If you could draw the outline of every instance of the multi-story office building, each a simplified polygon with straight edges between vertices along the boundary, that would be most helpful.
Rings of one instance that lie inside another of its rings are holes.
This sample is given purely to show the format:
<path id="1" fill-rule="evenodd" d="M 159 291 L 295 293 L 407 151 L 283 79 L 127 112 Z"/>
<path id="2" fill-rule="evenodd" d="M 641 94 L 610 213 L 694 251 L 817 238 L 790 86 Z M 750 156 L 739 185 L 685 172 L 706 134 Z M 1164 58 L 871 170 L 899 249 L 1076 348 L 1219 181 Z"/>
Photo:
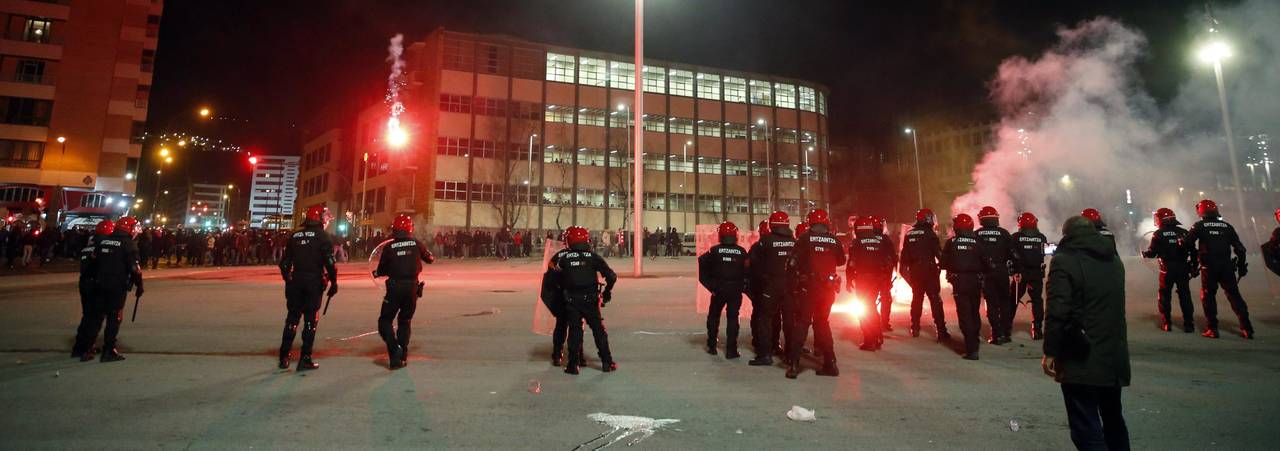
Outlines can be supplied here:
<path id="1" fill-rule="evenodd" d="M 255 158 L 251 190 L 249 194 L 249 226 L 255 228 L 290 228 L 293 224 L 292 217 L 297 196 L 297 186 L 299 178 L 299 156 L 258 155 L 250 158 Z"/>
<path id="2" fill-rule="evenodd" d="M 335 226 L 336 231 L 341 233 L 349 229 L 347 214 L 350 210 L 352 189 L 350 137 L 346 129 L 330 129 L 304 143 L 300 163 L 300 171 L 295 216 L 303 215 L 308 207 L 324 204 L 339 221 Z"/>
<path id="3" fill-rule="evenodd" d="M 909 139 L 904 139 L 899 147 L 898 161 L 892 165 L 901 175 L 900 179 L 911 179 L 910 189 L 913 199 L 917 188 L 914 183 L 916 162 L 913 145 L 918 145 L 921 183 L 924 205 L 933 209 L 941 214 L 949 211 L 952 200 L 972 189 L 972 174 L 975 167 L 994 146 L 994 131 L 998 124 L 992 123 L 977 123 L 961 126 L 949 126 L 939 125 L 918 128 L 918 141 L 914 143 Z M 1033 152 L 1028 147 L 1024 152 Z"/>
<path id="4" fill-rule="evenodd" d="M 406 48 L 405 124 L 410 134 L 409 143 L 397 149 L 383 139 L 390 110 L 384 105 L 371 106 L 360 115 L 352 142 L 354 216 L 367 216 L 373 228 L 385 229 L 396 212 L 409 211 L 437 227 L 454 228 L 514 226 L 518 228 L 560 229 L 577 223 L 593 229 L 631 227 L 631 106 L 636 84 L 632 57 L 535 43 L 505 37 L 457 33 L 439 29 Z M 729 219 L 748 229 L 778 207 L 795 214 L 829 203 L 826 88 L 804 80 L 647 59 L 640 84 L 644 90 L 643 149 L 645 226 L 686 228 Z"/>
<path id="5" fill-rule="evenodd" d="M 0 194 L 0 208 L 19 213 L 32 213 L 38 200 L 62 214 L 62 218 L 123 213 L 132 203 L 118 200 L 134 195 L 142 131 L 146 116 L 163 2 L 159 0 L 106 0 L 84 1 L 56 0 L 7 0 L 0 3 L 0 14 L 5 18 L 0 48 Z"/>
<path id="6" fill-rule="evenodd" d="M 222 184 L 206 184 L 192 183 L 187 190 L 185 216 L 183 223 L 188 228 L 214 228 L 221 229 L 230 225 L 227 221 L 229 210 L 230 193 L 228 185 Z"/>

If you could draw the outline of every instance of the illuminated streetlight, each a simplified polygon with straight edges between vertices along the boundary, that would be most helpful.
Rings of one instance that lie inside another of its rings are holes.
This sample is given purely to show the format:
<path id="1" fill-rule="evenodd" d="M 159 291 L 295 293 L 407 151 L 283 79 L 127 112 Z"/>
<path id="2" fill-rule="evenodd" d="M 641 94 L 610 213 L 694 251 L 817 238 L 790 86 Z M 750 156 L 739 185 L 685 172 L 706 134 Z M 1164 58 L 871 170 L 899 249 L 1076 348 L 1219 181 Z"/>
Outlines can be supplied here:
<path id="1" fill-rule="evenodd" d="M 63 136 L 59 136 L 55 139 L 59 143 L 65 143 L 67 139 Z"/>
<path id="2" fill-rule="evenodd" d="M 918 134 L 915 129 L 908 127 L 904 129 L 904 133 L 911 135 L 912 139 L 915 159 L 915 169 L 917 181 L 919 209 L 924 209 L 923 200 L 922 180 L 921 176 L 919 152 L 918 147 Z"/>
<path id="3" fill-rule="evenodd" d="M 160 157 L 167 157 L 170 155 L 170 151 L 167 147 L 162 147 L 159 152 Z"/>
<path id="4" fill-rule="evenodd" d="M 198 113 L 201 118 L 209 118 L 211 114 L 211 110 L 207 107 L 203 107 L 199 109 Z"/>
<path id="5" fill-rule="evenodd" d="M 164 161 L 166 163 L 172 163 L 173 159 L 172 157 L 166 157 Z"/>
<path id="6" fill-rule="evenodd" d="M 1232 56 L 1231 48 L 1223 41 L 1214 39 L 1203 46 L 1198 53 L 1202 61 L 1212 64 L 1217 85 L 1224 133 L 1229 155 L 1234 187 L 1235 198 L 1239 215 L 1239 221 L 1244 221 L 1248 219 L 1239 175 L 1237 155 L 1230 118 L 1228 113 L 1229 109 L 1221 61 Z M 1210 33 L 1216 33 L 1216 28 L 1210 25 Z M 1255 239 L 1258 239 L 1255 228 Z"/>
<path id="7" fill-rule="evenodd" d="M 177 144 L 181 147 L 185 147 L 187 145 L 187 141 L 185 140 L 179 140 Z"/>
<path id="8" fill-rule="evenodd" d="M 1218 64 L 1223 60 L 1232 57 L 1233 53 L 1231 47 L 1223 41 L 1213 41 L 1206 44 L 1199 50 L 1198 55 L 1203 62 L 1213 64 Z"/>

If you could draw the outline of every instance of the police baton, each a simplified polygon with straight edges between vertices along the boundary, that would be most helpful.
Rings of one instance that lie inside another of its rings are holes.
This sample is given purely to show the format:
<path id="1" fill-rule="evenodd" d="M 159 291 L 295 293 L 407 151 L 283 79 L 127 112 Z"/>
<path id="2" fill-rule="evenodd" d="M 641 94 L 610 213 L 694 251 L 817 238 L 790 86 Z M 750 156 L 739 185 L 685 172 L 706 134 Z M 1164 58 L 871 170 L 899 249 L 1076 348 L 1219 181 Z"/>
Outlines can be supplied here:
<path id="1" fill-rule="evenodd" d="M 324 308 L 322 314 L 322 316 L 327 315 L 327 311 L 329 307 L 329 305 L 333 297 L 333 295 L 329 295 L 326 300 Z"/>
<path id="2" fill-rule="evenodd" d="M 135 298 L 135 302 L 132 314 L 131 321 L 132 322 L 136 322 L 136 317 L 138 309 L 140 299 L 141 295 L 136 295 Z"/>

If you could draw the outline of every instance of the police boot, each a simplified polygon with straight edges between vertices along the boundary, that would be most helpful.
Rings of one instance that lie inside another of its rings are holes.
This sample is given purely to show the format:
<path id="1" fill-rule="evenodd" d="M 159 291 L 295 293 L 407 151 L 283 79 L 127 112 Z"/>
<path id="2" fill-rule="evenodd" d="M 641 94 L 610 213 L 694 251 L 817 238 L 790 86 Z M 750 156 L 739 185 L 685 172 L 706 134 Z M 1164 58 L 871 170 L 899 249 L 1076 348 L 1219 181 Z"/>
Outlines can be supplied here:
<path id="1" fill-rule="evenodd" d="M 283 348 L 279 350 L 278 363 L 278 368 L 280 369 L 287 370 L 290 365 L 290 350 L 287 348 Z"/>
<path id="2" fill-rule="evenodd" d="M 125 357 L 119 353 L 117 349 L 113 347 L 108 349 L 104 349 L 99 362 L 106 363 L 125 360 Z"/>
<path id="3" fill-rule="evenodd" d="M 839 375 L 839 371 L 835 360 L 831 359 L 826 361 L 821 369 L 816 372 L 817 375 L 822 376 L 827 376 L 834 377 Z"/>
<path id="4" fill-rule="evenodd" d="M 1003 342 L 1002 338 L 995 335 L 993 335 L 988 338 L 987 343 L 991 344 L 992 345 L 999 345 L 1003 344 Z"/>
<path id="5" fill-rule="evenodd" d="M 705 350 L 707 354 L 712 355 L 718 355 L 717 346 L 717 341 L 714 339 L 709 339 L 706 344 Z"/>
<path id="6" fill-rule="evenodd" d="M 799 367 L 798 362 L 789 362 L 786 369 L 785 377 L 791 379 L 797 379 L 799 372 Z"/>
<path id="7" fill-rule="evenodd" d="M 964 354 L 962 358 L 966 360 L 975 360 L 973 361 L 979 360 L 979 357 L 977 352 L 971 352 L 973 353 L 968 353 Z"/>
<path id="8" fill-rule="evenodd" d="M 937 335 L 936 341 L 940 342 L 949 340 L 951 337 L 945 325 L 941 325 L 936 327 Z"/>
<path id="9" fill-rule="evenodd" d="M 1207 327 L 1201 334 L 1203 337 L 1215 339 L 1219 338 L 1219 331 L 1215 328 Z"/>
<path id="10" fill-rule="evenodd" d="M 319 365 L 313 361 L 312 356 L 308 354 L 303 354 L 305 355 L 301 355 L 298 363 L 297 370 L 311 370 L 318 369 Z"/>
<path id="11" fill-rule="evenodd" d="M 727 346 L 725 355 L 726 359 L 738 359 L 741 355 L 737 350 L 736 346 Z"/>
<path id="12" fill-rule="evenodd" d="M 859 347 L 860 350 L 867 351 L 876 351 L 879 347 L 877 342 L 873 341 L 864 341 Z"/>
<path id="13" fill-rule="evenodd" d="M 611 361 L 607 362 L 602 362 L 602 372 L 610 372 L 617 371 L 618 365 L 616 361 Z"/>
<path id="14" fill-rule="evenodd" d="M 79 356 L 81 362 L 85 362 L 92 361 L 96 357 L 96 353 L 92 349 L 85 352 Z"/>
<path id="15" fill-rule="evenodd" d="M 1032 340 L 1042 340 L 1043 338 L 1042 326 L 1033 326 L 1031 332 Z"/>
<path id="16" fill-rule="evenodd" d="M 919 337 L 920 333 L 920 326 L 915 324 L 914 324 L 909 328 L 909 335 L 914 338 Z"/>
<path id="17" fill-rule="evenodd" d="M 771 357 L 767 356 L 758 356 L 748 361 L 748 365 L 753 366 L 769 366 L 773 365 L 773 361 Z"/>
<path id="18" fill-rule="evenodd" d="M 406 351 L 397 345 L 389 351 L 389 369 L 393 370 L 405 367 L 407 365 L 406 360 Z"/>
<path id="19" fill-rule="evenodd" d="M 1170 332 L 1172 328 L 1171 329 L 1171 324 L 1170 320 L 1167 315 L 1162 315 L 1160 319 L 1160 330 L 1166 332 Z"/>
<path id="20" fill-rule="evenodd" d="M 554 353 L 551 358 L 551 365 L 558 367 L 563 364 L 563 358 L 561 353 Z"/>
<path id="21" fill-rule="evenodd" d="M 579 373 L 579 368 L 576 364 L 570 363 L 568 366 L 567 364 L 564 370 L 563 370 L 565 374 L 578 375 Z"/>
<path id="22" fill-rule="evenodd" d="M 1250 320 L 1245 319 L 1240 328 L 1241 334 L 1243 338 L 1251 340 L 1255 338 L 1255 335 L 1253 327 Z"/>
<path id="23" fill-rule="evenodd" d="M 1195 326 L 1193 321 L 1185 321 L 1183 325 L 1183 329 L 1184 333 L 1190 333 L 1194 332 Z"/>

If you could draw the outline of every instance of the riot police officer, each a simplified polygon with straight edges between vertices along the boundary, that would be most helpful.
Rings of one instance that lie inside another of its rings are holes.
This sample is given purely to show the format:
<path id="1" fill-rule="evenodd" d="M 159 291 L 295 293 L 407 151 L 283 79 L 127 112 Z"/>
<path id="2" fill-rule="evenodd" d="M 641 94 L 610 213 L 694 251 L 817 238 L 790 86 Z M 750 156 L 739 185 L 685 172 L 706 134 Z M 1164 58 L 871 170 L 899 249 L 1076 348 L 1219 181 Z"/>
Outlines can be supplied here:
<path id="1" fill-rule="evenodd" d="M 976 231 L 979 246 L 993 264 L 983 276 L 982 292 L 986 305 L 988 322 L 992 333 L 987 343 L 998 345 L 1010 342 L 1012 321 L 1005 318 L 1011 318 L 1015 312 L 1011 309 L 1012 295 L 1009 291 L 1011 270 L 1019 269 L 1014 260 L 1018 257 L 1014 251 L 1014 244 L 1011 236 L 1007 230 L 999 226 L 999 215 L 995 207 L 985 206 L 979 211 L 978 217 L 981 227 Z"/>
<path id="2" fill-rule="evenodd" d="M 1116 247 L 1116 238 L 1113 232 L 1109 230 L 1109 229 L 1103 220 L 1099 211 L 1094 208 L 1087 208 L 1082 211 L 1081 215 L 1091 221 L 1099 233 L 1110 241 L 1114 250 Z"/>
<path id="3" fill-rule="evenodd" d="M 560 280 L 559 284 L 564 291 L 566 318 L 568 325 L 569 360 L 563 372 L 578 375 L 582 350 L 583 330 L 581 325 L 584 321 L 591 329 L 604 372 L 615 371 L 617 367 L 609 348 L 608 339 L 600 308 L 611 300 L 613 287 L 617 278 L 604 259 L 590 250 L 590 235 L 588 230 L 578 225 L 567 228 L 566 238 L 569 248 L 561 250 L 552 257 L 549 264 L 553 272 Z M 598 276 L 605 278 L 604 290 L 599 292 Z"/>
<path id="4" fill-rule="evenodd" d="M 755 276 L 753 284 L 759 281 L 759 296 L 753 299 L 751 321 L 755 358 L 748 362 L 751 366 L 768 366 L 773 364 L 772 356 L 780 345 L 781 333 L 789 343 L 797 310 L 796 300 L 793 294 L 793 284 L 786 265 L 795 247 L 796 241 L 791 234 L 788 215 L 782 211 L 776 211 L 768 217 L 769 232 L 763 235 L 752 247 L 748 256 L 748 268 Z"/>
<path id="5" fill-rule="evenodd" d="M 1275 274 L 1280 276 L 1280 226 L 1273 230 L 1269 240 L 1261 246 L 1262 253 L 1264 260 L 1265 266 Z M 1280 207 L 1275 211 L 1275 217 L 1278 223 L 1280 223 Z"/>
<path id="6" fill-rule="evenodd" d="M 378 265 L 373 273 L 373 277 L 386 277 L 386 291 L 378 320 L 378 330 L 387 347 L 390 369 L 398 369 L 407 365 L 407 352 L 411 331 L 411 322 L 417 306 L 417 300 L 422 296 L 423 284 L 417 279 L 422 269 L 422 263 L 430 264 L 434 262 L 434 257 L 424 244 L 413 238 L 414 223 L 408 214 L 399 214 L 394 219 L 392 225 L 392 238 L 383 248 Z M 393 330 L 393 320 L 397 324 Z"/>
<path id="7" fill-rule="evenodd" d="M 1241 333 L 1246 339 L 1254 339 L 1254 330 L 1249 317 L 1247 305 L 1242 297 L 1238 287 L 1238 277 L 1243 278 L 1247 273 L 1247 265 L 1245 257 L 1245 249 L 1233 227 L 1219 216 L 1217 204 L 1207 198 L 1198 203 L 1197 212 L 1201 219 L 1193 225 L 1185 240 L 1187 249 L 1196 250 L 1201 272 L 1201 300 L 1207 323 L 1203 336 L 1210 338 L 1219 338 L 1216 297 L 1219 286 L 1223 289 L 1232 309 L 1238 317 Z M 1233 251 L 1235 255 L 1234 263 L 1231 257 Z"/>
<path id="8" fill-rule="evenodd" d="M 1011 235 L 1015 248 L 1019 267 L 1014 276 L 1014 285 L 1012 302 L 1008 305 L 1009 313 L 1005 319 L 1005 331 L 1011 330 L 1013 321 L 1016 315 L 1018 305 L 1024 294 L 1028 295 L 1032 316 L 1031 336 L 1033 340 L 1043 339 L 1044 304 L 1043 297 L 1045 270 L 1044 258 L 1047 239 L 1045 235 L 1038 230 L 1038 218 L 1030 212 L 1023 212 L 1018 219 L 1019 230 Z"/>
<path id="9" fill-rule="evenodd" d="M 97 329 L 101 323 L 95 325 L 95 321 L 100 321 L 97 307 L 98 301 L 95 279 L 94 257 L 96 250 L 96 243 L 108 238 L 114 231 L 114 223 L 108 219 L 103 219 L 95 227 L 95 234 L 89 237 L 85 247 L 81 249 L 78 255 L 80 266 L 80 274 L 78 285 L 82 309 L 82 317 L 77 329 L 77 333 L 71 354 L 71 358 L 84 358 L 90 361 L 94 356 L 93 343 L 96 339 Z"/>
<path id="10" fill-rule="evenodd" d="M 713 355 L 717 353 L 716 347 L 721 311 L 725 311 L 726 321 L 726 342 L 725 351 L 727 359 L 735 359 L 741 356 L 737 348 L 737 340 L 739 333 L 739 312 L 742 302 L 742 296 L 747 284 L 747 251 L 737 244 L 738 229 L 734 223 L 726 221 L 719 225 L 718 230 L 719 243 L 698 258 L 698 269 L 699 283 L 711 293 L 710 307 L 707 316 L 707 353 Z"/>
<path id="11" fill-rule="evenodd" d="M 864 338 L 859 348 L 866 351 L 873 351 L 881 349 L 883 342 L 882 321 L 880 315 L 876 313 L 875 304 L 877 295 L 881 293 L 886 273 L 892 274 L 894 266 L 892 252 L 883 235 L 875 232 L 874 218 L 864 217 L 858 219 L 855 225 L 855 234 L 850 244 L 846 269 L 847 287 L 856 294 L 856 299 L 864 304 L 864 313 L 859 324 Z"/>
<path id="12" fill-rule="evenodd" d="M 92 345 L 95 340 L 99 326 L 105 321 L 101 362 L 112 362 L 126 359 L 116 349 L 117 337 L 122 320 L 124 306 L 130 289 L 135 289 L 135 296 L 141 296 L 144 291 L 136 246 L 133 239 L 137 222 L 136 218 L 126 217 L 118 219 L 110 235 L 96 242 L 91 260 L 92 271 L 96 296 L 92 322 L 83 342 L 85 351 L 81 358 L 82 361 L 92 360 Z"/>
<path id="13" fill-rule="evenodd" d="M 937 341 L 947 340 L 950 336 L 946 327 L 944 308 L 940 297 L 939 264 L 941 253 L 941 244 L 934 229 L 937 216 L 929 209 L 921 209 L 916 214 L 915 223 L 905 236 L 899 266 L 899 272 L 912 288 L 912 299 L 910 309 L 911 320 L 910 335 L 918 338 L 924 298 L 928 298 L 937 334 Z"/>
<path id="14" fill-rule="evenodd" d="M 886 332 L 894 330 L 891 324 L 892 291 L 894 276 L 893 268 L 897 266 L 898 256 L 898 248 L 890 236 L 885 232 L 886 222 L 885 218 L 878 216 L 871 216 L 874 234 L 881 240 L 884 249 L 888 251 L 887 255 L 890 260 L 890 265 L 887 271 L 879 273 L 880 278 L 877 287 L 877 296 L 880 312 L 881 329 Z"/>
<path id="15" fill-rule="evenodd" d="M 1198 265 L 1197 254 L 1185 246 L 1186 237 L 1189 232 L 1181 227 L 1174 212 L 1168 208 L 1160 208 L 1154 214 L 1154 219 L 1158 229 L 1153 233 L 1148 249 L 1142 252 L 1143 258 L 1157 258 L 1160 266 L 1158 297 L 1158 311 L 1160 315 L 1160 329 L 1166 332 L 1171 331 L 1171 296 L 1176 288 L 1183 319 L 1184 334 L 1194 332 L 1194 309 L 1191 299 L 1188 280 L 1196 275 L 1195 269 Z"/>
<path id="16" fill-rule="evenodd" d="M 992 263 L 979 244 L 979 239 L 973 230 L 973 218 L 966 214 L 959 214 L 953 220 L 953 236 L 946 241 L 941 256 L 941 268 L 947 271 L 947 280 L 951 284 L 961 332 L 964 338 L 964 360 L 978 360 L 980 324 L 979 301 L 984 275 L 991 272 Z"/>
<path id="17" fill-rule="evenodd" d="M 824 359 L 823 367 L 816 374 L 826 376 L 838 376 L 829 316 L 835 299 L 835 291 L 840 288 L 837 268 L 846 263 L 846 256 L 842 245 L 830 231 L 831 225 L 827 212 L 821 209 L 815 209 L 808 214 L 807 221 L 809 228 L 808 233 L 799 238 L 788 263 L 795 276 L 801 295 L 797 300 L 798 309 L 794 325 L 794 331 L 787 339 L 788 367 L 786 377 L 795 379 L 799 373 L 800 353 L 811 324 L 813 328 L 815 346 Z"/>
<path id="18" fill-rule="evenodd" d="M 312 354 L 322 299 L 327 281 L 328 285 L 328 296 L 333 297 L 338 291 L 337 274 L 331 238 L 325 230 L 329 216 L 328 209 L 321 204 L 308 208 L 302 228 L 290 234 L 279 267 L 286 285 L 285 290 L 287 313 L 279 354 L 278 367 L 284 370 L 289 367 L 289 356 L 300 319 L 303 325 L 301 350 L 297 370 L 317 369 L 319 365 L 313 361 Z"/>

